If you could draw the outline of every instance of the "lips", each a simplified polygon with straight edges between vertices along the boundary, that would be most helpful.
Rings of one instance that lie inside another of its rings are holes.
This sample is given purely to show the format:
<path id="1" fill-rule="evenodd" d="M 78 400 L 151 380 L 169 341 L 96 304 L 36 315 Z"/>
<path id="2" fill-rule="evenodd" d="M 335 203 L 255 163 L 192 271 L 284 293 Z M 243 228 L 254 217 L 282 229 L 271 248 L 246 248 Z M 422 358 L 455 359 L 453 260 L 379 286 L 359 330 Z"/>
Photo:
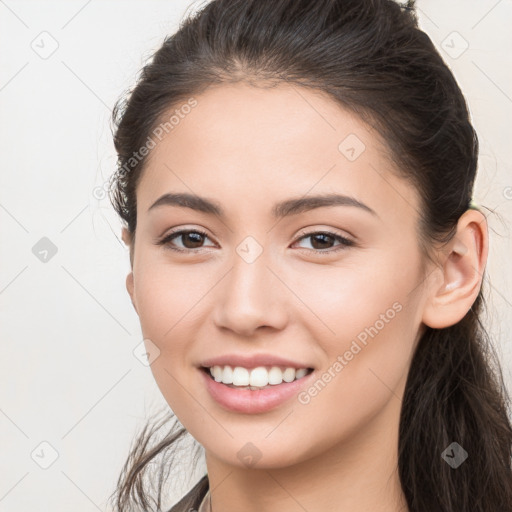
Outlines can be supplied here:
<path id="1" fill-rule="evenodd" d="M 305 388 L 311 384 L 316 375 L 313 371 L 307 375 L 290 383 L 284 382 L 278 385 L 273 385 L 260 389 L 247 389 L 230 387 L 230 386 L 216 381 L 212 378 L 209 372 L 204 371 L 200 371 L 201 378 L 212 399 L 221 407 L 227 411 L 245 414 L 255 414 L 264 413 L 287 404 Z"/>
<path id="2" fill-rule="evenodd" d="M 199 367 L 210 368 L 214 366 L 221 366 L 242 367 L 247 369 L 251 369 L 262 366 L 270 367 L 275 366 L 299 369 L 303 368 L 308 369 L 315 369 L 312 365 L 306 362 L 302 362 L 270 354 L 261 353 L 249 355 L 243 354 L 228 354 L 207 359 L 201 362 Z"/>

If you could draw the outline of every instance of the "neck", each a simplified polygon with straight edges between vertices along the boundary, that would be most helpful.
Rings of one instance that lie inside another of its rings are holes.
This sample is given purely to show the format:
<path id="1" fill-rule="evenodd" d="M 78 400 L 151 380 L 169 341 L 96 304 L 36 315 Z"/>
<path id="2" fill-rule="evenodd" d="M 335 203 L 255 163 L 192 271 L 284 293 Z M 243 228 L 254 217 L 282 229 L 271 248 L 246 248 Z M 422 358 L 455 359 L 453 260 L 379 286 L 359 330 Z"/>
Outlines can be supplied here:
<path id="1" fill-rule="evenodd" d="M 212 512 L 262 512 L 296 512 L 300 510 L 311 512 L 337 512 L 341 511 L 360 512 L 408 512 L 397 471 L 398 453 L 398 432 L 401 401 L 394 393 L 384 409 L 350 437 L 342 440 L 319 455 L 288 467 L 251 469 L 231 466 L 206 451 L 206 460 L 210 485 Z"/>

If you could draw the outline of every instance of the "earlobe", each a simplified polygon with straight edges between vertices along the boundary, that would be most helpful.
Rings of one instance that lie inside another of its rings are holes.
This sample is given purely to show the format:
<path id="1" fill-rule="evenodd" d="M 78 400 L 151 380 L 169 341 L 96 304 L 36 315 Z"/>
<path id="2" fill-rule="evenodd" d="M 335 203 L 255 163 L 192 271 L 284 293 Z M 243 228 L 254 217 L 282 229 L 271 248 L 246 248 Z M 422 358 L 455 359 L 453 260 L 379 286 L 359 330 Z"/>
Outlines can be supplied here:
<path id="1" fill-rule="evenodd" d="M 442 278 L 431 284 L 423 315 L 423 323 L 437 329 L 448 327 L 457 323 L 466 315 L 476 299 L 480 290 L 488 253 L 488 229 L 485 216 L 479 211 L 471 209 L 466 211 L 459 219 L 456 235 L 448 245 L 448 251 L 444 253 L 441 270 Z"/>
<path id="2" fill-rule="evenodd" d="M 126 288 L 130 297 L 132 304 L 134 308 L 138 315 L 138 313 L 137 308 L 135 303 L 134 286 L 134 282 L 133 271 L 132 271 L 127 275 L 126 280 Z"/>
<path id="3" fill-rule="evenodd" d="M 133 269 L 134 249 L 133 244 L 135 243 L 134 241 L 135 237 L 133 233 L 129 233 L 131 232 L 125 227 L 123 227 L 122 232 L 122 239 L 126 246 L 128 246 L 129 250 L 130 265 Z"/>
<path id="4" fill-rule="evenodd" d="M 130 297 L 133 306 L 138 315 L 137 308 L 135 302 L 134 285 L 134 281 L 133 270 L 132 271 L 126 276 L 126 288 Z M 123 227 L 122 232 L 122 239 L 125 244 L 129 247 L 130 253 L 130 263 L 132 268 L 133 269 L 133 249 L 132 245 L 134 241 L 132 235 L 126 227 Z"/>

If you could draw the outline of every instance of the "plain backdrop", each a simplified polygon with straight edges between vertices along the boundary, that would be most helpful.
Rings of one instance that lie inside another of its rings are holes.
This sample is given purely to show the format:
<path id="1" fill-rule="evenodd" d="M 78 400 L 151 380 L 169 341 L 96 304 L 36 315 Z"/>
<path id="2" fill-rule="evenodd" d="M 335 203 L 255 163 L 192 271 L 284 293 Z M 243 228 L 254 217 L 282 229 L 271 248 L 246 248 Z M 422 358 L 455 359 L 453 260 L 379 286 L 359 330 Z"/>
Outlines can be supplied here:
<path id="1" fill-rule="evenodd" d="M 142 339 L 138 320 L 125 289 L 125 277 L 129 270 L 128 251 L 120 241 L 120 224 L 103 190 L 116 162 L 110 131 L 110 112 L 117 98 L 132 85 L 139 70 L 168 33 L 174 32 L 186 11 L 196 10 L 201 3 L 186 1 L 107 1 L 103 0 L 31 1 L 0 0 L 0 230 L 0 311 L 1 345 L 0 370 L 0 511 L 104 511 L 133 437 L 149 414 L 165 403 L 148 368 L 135 356 Z M 512 0 L 418 0 L 420 25 L 431 37 L 455 75 L 467 99 L 481 144 L 481 151 L 475 200 L 495 212 L 489 216 L 490 251 L 484 284 L 490 310 L 487 323 L 502 362 L 508 389 L 512 389 L 512 296 L 511 234 L 512 202 L 511 141 L 512 85 Z M 171 505 L 195 480 L 202 468 L 168 498 Z"/>

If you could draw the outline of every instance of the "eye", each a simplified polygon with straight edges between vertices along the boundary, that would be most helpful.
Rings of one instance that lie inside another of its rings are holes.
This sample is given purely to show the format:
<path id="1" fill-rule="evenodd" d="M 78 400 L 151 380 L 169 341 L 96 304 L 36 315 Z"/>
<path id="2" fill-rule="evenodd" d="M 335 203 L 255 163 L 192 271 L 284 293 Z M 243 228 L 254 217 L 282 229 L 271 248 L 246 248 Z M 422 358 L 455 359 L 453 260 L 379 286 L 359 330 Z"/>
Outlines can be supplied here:
<path id="1" fill-rule="evenodd" d="M 202 249 L 201 245 L 204 241 L 204 238 L 209 238 L 206 232 L 198 229 L 192 230 L 178 230 L 170 233 L 157 243 L 157 245 L 162 245 L 172 250 L 180 252 L 199 252 L 194 249 Z M 313 249 L 305 249 L 309 252 L 313 252 L 319 254 L 331 254 L 355 245 L 354 242 L 338 234 L 327 231 L 303 233 L 298 241 L 309 239 L 313 241 Z M 325 250 L 335 241 L 339 241 L 338 248 L 331 250 Z M 174 241 L 181 239 L 182 247 L 177 247 Z M 314 246 L 320 244 L 319 249 Z"/>
<path id="2" fill-rule="evenodd" d="M 312 252 L 319 254 L 331 254 L 340 250 L 344 250 L 348 247 L 355 245 L 353 241 L 335 233 L 324 231 L 319 232 L 313 232 L 302 234 L 298 241 L 309 239 L 313 240 L 313 249 L 307 251 Z M 334 241 L 339 241 L 339 244 L 337 248 L 332 250 L 321 250 L 330 248 L 326 246 L 331 245 Z M 316 249 L 315 245 L 320 246 Z"/>
<path id="3" fill-rule="evenodd" d="M 201 230 L 195 229 L 193 230 L 179 230 L 170 233 L 157 243 L 157 245 L 163 245 L 172 250 L 180 252 L 199 252 L 193 249 L 201 249 L 201 243 L 203 242 L 203 238 L 208 238 L 207 233 Z M 181 239 L 183 247 L 176 247 L 173 243 L 175 239 Z"/>

